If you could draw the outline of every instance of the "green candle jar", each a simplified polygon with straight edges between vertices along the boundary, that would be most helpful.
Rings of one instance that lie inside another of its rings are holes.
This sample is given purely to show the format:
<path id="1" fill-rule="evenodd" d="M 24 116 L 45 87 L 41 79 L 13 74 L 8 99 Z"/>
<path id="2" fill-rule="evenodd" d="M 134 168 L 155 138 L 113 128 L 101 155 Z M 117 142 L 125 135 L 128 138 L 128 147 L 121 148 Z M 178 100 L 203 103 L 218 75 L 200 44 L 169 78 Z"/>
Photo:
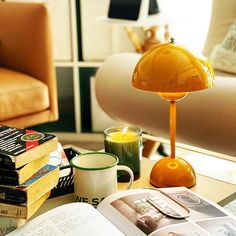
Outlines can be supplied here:
<path id="1" fill-rule="evenodd" d="M 141 149 L 141 138 L 142 130 L 137 127 L 132 127 L 117 126 L 106 129 L 104 132 L 104 141 L 105 151 L 116 155 L 119 159 L 118 165 L 125 165 L 129 167 L 133 172 L 135 181 L 140 177 L 140 171 Z M 130 177 L 125 171 L 118 171 L 118 182 L 128 182 Z"/>

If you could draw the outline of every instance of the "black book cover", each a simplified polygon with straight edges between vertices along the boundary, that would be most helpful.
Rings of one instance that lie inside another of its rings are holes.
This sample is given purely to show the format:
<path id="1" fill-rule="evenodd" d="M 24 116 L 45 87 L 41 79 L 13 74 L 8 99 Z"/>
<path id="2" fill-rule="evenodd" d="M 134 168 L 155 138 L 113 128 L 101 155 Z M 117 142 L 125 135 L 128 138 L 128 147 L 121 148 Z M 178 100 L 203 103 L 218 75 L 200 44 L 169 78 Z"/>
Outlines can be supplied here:
<path id="1" fill-rule="evenodd" d="M 15 162 L 16 158 L 20 157 L 20 155 L 26 152 L 31 149 L 36 147 L 42 144 L 55 137 L 54 135 L 35 131 L 33 130 L 21 129 L 13 127 L 2 125 L 0 125 L 0 168 L 13 169 L 15 169 Z"/>
<path id="2" fill-rule="evenodd" d="M 6 203 L 19 204 L 25 203 L 27 200 L 27 196 L 26 192 L 20 190 L 14 189 L 8 187 L 0 186 L 0 202 Z"/>
<path id="3" fill-rule="evenodd" d="M 18 185 L 19 183 L 19 175 L 17 171 L 11 170 L 0 168 L 0 184 L 13 185 Z"/>

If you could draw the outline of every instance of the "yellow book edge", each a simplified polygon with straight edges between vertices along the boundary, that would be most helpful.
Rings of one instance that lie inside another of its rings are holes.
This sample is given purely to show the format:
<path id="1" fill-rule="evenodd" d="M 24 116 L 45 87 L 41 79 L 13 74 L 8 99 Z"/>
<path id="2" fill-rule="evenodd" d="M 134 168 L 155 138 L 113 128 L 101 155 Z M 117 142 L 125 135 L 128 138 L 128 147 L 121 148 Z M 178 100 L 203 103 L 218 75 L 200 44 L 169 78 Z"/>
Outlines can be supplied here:
<path id="1" fill-rule="evenodd" d="M 49 140 L 46 142 L 21 154 L 21 155 L 15 157 L 11 157 L 13 162 L 15 162 L 15 167 L 16 169 L 42 156 L 50 153 L 53 151 L 57 150 L 58 144 L 58 140 L 55 136 L 53 139 Z"/>
<path id="2" fill-rule="evenodd" d="M 49 154 L 46 155 L 41 157 L 27 164 L 20 169 L 18 173 L 19 173 L 19 184 L 22 184 L 34 174 L 49 162 Z"/>
<path id="3" fill-rule="evenodd" d="M 43 176 L 37 181 L 34 184 L 30 185 L 29 186 L 26 190 L 27 198 L 27 202 L 23 205 L 29 205 L 36 200 L 46 192 L 51 190 L 52 189 L 57 185 L 59 178 L 59 168 L 56 168 Z"/>

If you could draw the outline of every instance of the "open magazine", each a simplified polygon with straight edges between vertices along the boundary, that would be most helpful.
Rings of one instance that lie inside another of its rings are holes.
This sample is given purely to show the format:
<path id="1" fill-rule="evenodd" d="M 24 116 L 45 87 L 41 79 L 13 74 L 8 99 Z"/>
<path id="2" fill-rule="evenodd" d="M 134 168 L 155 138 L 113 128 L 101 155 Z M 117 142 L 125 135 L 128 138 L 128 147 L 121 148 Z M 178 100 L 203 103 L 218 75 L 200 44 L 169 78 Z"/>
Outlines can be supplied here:
<path id="1" fill-rule="evenodd" d="M 216 204 L 207 200 L 188 189 L 183 187 L 173 187 L 175 188 L 149 189 L 133 189 L 120 192 L 113 194 L 106 198 L 98 205 L 97 209 L 86 203 L 71 203 L 57 207 L 37 217 L 11 233 L 9 235 L 25 236 L 34 235 L 34 236 L 43 235 L 71 236 L 76 235 L 110 235 L 114 236 L 119 235 L 141 235 L 172 236 L 220 236 L 225 235 L 236 236 L 236 218 L 223 208 Z"/>

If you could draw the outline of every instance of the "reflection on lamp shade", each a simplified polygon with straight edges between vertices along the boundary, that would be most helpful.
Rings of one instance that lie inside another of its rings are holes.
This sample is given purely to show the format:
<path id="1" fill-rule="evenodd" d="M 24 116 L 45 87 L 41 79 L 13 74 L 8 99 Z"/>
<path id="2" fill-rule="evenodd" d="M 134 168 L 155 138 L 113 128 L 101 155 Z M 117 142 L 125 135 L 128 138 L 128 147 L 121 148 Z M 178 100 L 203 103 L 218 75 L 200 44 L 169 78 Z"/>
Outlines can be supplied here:
<path id="1" fill-rule="evenodd" d="M 200 54 L 198 55 L 183 47 L 179 46 L 174 43 L 168 43 L 166 44 L 161 44 L 153 48 L 145 54 L 143 56 L 136 66 L 133 76 L 132 82 L 133 86 L 139 89 L 158 92 L 188 92 L 205 89 L 213 86 L 214 82 L 214 73 L 212 68 L 204 56 Z"/>

